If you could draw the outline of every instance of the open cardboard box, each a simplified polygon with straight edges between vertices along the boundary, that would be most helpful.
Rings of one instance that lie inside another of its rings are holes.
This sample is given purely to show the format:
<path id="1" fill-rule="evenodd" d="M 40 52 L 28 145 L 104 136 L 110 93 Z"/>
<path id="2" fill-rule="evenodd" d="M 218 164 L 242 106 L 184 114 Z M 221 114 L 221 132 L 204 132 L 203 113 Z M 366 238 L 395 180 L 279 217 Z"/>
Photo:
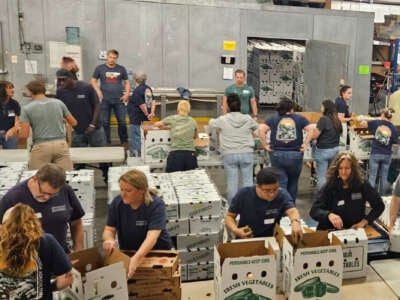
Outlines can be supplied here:
<path id="1" fill-rule="evenodd" d="M 333 233 L 330 241 L 327 231 L 318 231 L 311 233 L 304 233 L 301 241 L 296 244 L 291 235 L 282 236 L 282 233 L 277 228 L 275 236 L 282 246 L 283 266 L 283 287 L 285 295 L 289 300 L 298 299 L 330 299 L 335 300 L 341 298 L 341 291 L 343 271 L 343 259 L 342 244 L 338 238 Z"/>
<path id="2" fill-rule="evenodd" d="M 152 279 L 156 278 L 161 279 L 169 279 L 173 278 L 177 271 L 179 271 L 179 259 L 177 251 L 161 250 L 152 250 L 144 259 L 142 263 L 137 268 L 133 279 Z M 122 262 L 127 272 L 129 265 L 130 256 L 134 255 L 134 251 L 126 251 L 122 252 L 118 249 L 114 249 L 111 254 L 111 255 L 105 258 L 105 263 L 109 265 L 118 262 Z"/>
<path id="3" fill-rule="evenodd" d="M 214 286 L 216 299 L 227 299 L 231 300 L 236 299 L 276 299 L 276 260 L 275 253 L 270 245 L 265 246 L 265 241 L 250 241 L 252 242 L 218 244 L 214 249 Z"/>
<path id="4" fill-rule="evenodd" d="M 79 300 L 92 299 L 128 299 L 128 292 L 126 276 L 126 272 L 121 261 L 116 261 L 111 264 L 107 264 L 96 248 L 90 248 L 80 251 L 72 253 L 68 255 L 73 263 L 73 273 L 74 281 L 72 286 L 63 291 L 61 299 L 75 299 Z"/>

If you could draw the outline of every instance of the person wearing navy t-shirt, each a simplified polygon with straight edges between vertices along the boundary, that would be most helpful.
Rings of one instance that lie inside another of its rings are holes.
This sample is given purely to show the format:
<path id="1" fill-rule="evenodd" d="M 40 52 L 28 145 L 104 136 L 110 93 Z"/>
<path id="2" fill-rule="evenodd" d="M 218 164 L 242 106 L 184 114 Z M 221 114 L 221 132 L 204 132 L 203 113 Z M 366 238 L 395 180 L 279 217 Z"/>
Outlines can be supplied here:
<path id="1" fill-rule="evenodd" d="M 172 246 L 172 242 L 166 228 L 166 219 L 165 204 L 160 198 L 155 195 L 157 191 L 148 188 L 148 182 L 145 174 L 138 170 L 133 169 L 122 175 L 119 179 L 120 191 L 120 195 L 113 199 L 109 207 L 107 223 L 103 232 L 103 248 L 106 255 L 110 254 L 112 250 L 117 245 L 116 238 L 118 234 L 118 240 L 119 248 L 123 250 L 136 250 L 135 254 L 130 258 L 128 277 L 131 278 L 140 264 L 148 253 L 152 250 L 169 250 Z"/>
<path id="2" fill-rule="evenodd" d="M 341 87 L 340 92 L 340 96 L 335 100 L 336 110 L 338 114 L 338 116 L 341 122 L 347 122 L 351 120 L 352 118 L 352 113 L 349 112 L 349 108 L 348 103 L 351 100 L 352 96 L 352 89 L 349 85 L 345 85 Z"/>
<path id="3" fill-rule="evenodd" d="M 21 112 L 21 108 L 18 102 L 12 98 L 14 94 L 14 86 L 11 82 L 7 81 L 0 81 L 0 144 L 3 149 L 17 149 L 17 124 Z"/>
<path id="4" fill-rule="evenodd" d="M 19 183 L 10 189 L 3 197 L 0 202 L 0 221 L 6 210 L 18 203 L 22 203 L 28 205 L 34 209 L 38 216 L 42 224 L 44 231 L 53 235 L 67 254 L 70 251 L 67 244 L 67 231 L 69 225 L 73 244 L 73 250 L 78 251 L 83 249 L 83 227 L 82 218 L 85 213 L 73 190 L 69 185 L 65 183 L 65 172 L 60 166 L 50 163 L 43 166 L 37 171 L 35 175 L 28 179 Z"/>
<path id="5" fill-rule="evenodd" d="M 296 200 L 298 187 L 298 182 L 302 168 L 304 151 L 308 147 L 312 137 L 313 127 L 306 118 L 300 115 L 294 114 L 294 102 L 284 99 L 279 102 L 277 109 L 278 113 L 267 118 L 265 124 L 261 124 L 259 128 L 259 136 L 262 144 L 269 154 L 272 167 L 279 171 L 279 183 L 281 188 L 287 189 L 294 201 Z M 269 144 L 266 142 L 266 133 L 271 131 Z M 306 137 L 303 141 L 303 130 L 306 130 Z"/>
<path id="6" fill-rule="evenodd" d="M 369 181 L 372 186 L 376 188 L 381 195 L 383 195 L 388 184 L 387 180 L 391 159 L 392 149 L 392 145 L 398 144 L 398 133 L 396 128 L 390 121 L 394 112 L 393 108 L 386 108 L 382 113 L 378 120 L 365 121 L 361 122 L 361 125 L 368 126 L 368 130 L 374 135 L 374 139 L 372 143 L 369 164 Z M 379 186 L 376 185 L 377 178 L 379 178 Z"/>
<path id="7" fill-rule="evenodd" d="M 272 236 L 275 224 L 279 224 L 281 218 L 285 215 L 289 217 L 292 227 L 292 234 L 296 241 L 302 236 L 302 231 L 300 221 L 300 216 L 298 211 L 295 207 L 292 199 L 286 190 L 279 187 L 278 174 L 273 168 L 268 167 L 260 170 L 256 177 L 256 186 L 246 187 L 239 190 L 233 198 L 225 218 L 225 222 L 227 229 L 233 233 L 238 238 L 261 237 Z M 236 222 L 236 216 L 240 216 L 238 224 Z"/>

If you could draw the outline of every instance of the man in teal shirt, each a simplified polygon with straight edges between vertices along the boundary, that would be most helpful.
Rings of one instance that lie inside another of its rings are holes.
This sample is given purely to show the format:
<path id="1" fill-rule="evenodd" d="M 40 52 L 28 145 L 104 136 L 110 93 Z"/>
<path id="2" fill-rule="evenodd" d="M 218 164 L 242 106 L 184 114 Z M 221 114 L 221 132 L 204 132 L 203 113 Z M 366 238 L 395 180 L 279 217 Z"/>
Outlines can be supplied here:
<path id="1" fill-rule="evenodd" d="M 228 111 L 227 99 L 227 95 L 232 93 L 238 95 L 240 99 L 241 103 L 241 112 L 244 114 L 250 114 L 255 119 L 257 119 L 257 104 L 255 96 L 254 89 L 245 82 L 245 73 L 242 69 L 235 70 L 235 83 L 227 87 L 224 94 L 223 99 L 223 114 L 226 114 Z"/>

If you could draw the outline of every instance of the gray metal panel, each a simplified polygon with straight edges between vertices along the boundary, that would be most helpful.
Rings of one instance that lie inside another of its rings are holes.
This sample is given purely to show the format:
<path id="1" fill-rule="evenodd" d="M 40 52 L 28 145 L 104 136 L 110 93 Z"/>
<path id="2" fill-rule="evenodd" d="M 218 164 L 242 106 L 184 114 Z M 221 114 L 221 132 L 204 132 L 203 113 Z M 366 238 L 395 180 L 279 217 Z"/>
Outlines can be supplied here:
<path id="1" fill-rule="evenodd" d="M 43 0 L 44 4 L 43 8 L 44 32 L 45 38 L 38 41 L 44 43 L 44 49 L 48 51 L 47 41 L 55 41 L 66 42 L 66 36 L 65 27 L 71 26 L 80 28 L 80 43 L 82 51 L 82 75 L 84 80 L 89 81 L 96 65 L 102 62 L 98 60 L 98 55 L 100 50 L 104 49 L 105 40 L 104 9 L 104 1 L 95 0 L 75 1 L 51 0 Z M 48 67 L 48 76 L 50 80 L 55 79 L 56 68 L 52 68 Z M 49 61 L 49 53 L 45 53 L 47 65 Z"/>
<path id="2" fill-rule="evenodd" d="M 161 5 L 156 3 L 135 3 L 130 1 L 106 0 L 106 4 L 105 8 L 106 14 L 106 45 L 107 49 L 114 48 L 120 52 L 119 63 L 124 66 L 129 70 L 135 71 L 142 70 L 148 75 L 148 83 L 151 85 L 160 85 L 162 82 L 162 56 L 162 26 Z"/>
<path id="3" fill-rule="evenodd" d="M 346 76 L 348 66 L 349 46 L 344 44 L 332 43 L 311 40 L 307 42 L 304 63 L 305 93 L 305 111 L 319 111 L 322 101 L 326 99 L 334 100 L 337 96 L 338 92 L 339 80 Z"/>
<path id="4" fill-rule="evenodd" d="M 165 87 L 176 87 L 180 86 L 189 87 L 189 55 L 188 51 L 189 37 L 189 25 L 188 16 L 189 8 L 186 6 L 168 5 L 164 5 L 162 9 L 163 14 L 162 27 L 163 35 L 162 39 L 163 45 L 163 50 L 162 57 L 163 61 L 162 76 L 162 82 L 160 82 L 160 86 Z"/>
<path id="5" fill-rule="evenodd" d="M 243 35 L 268 38 L 303 40 L 309 39 L 312 35 L 313 29 L 313 21 L 308 14 L 303 14 L 298 12 L 294 12 L 290 10 L 277 12 L 272 10 L 271 11 L 241 10 L 242 38 Z"/>
<path id="6" fill-rule="evenodd" d="M 223 66 L 220 62 L 220 58 L 221 54 L 236 55 L 239 59 L 241 55 L 240 51 L 243 41 L 240 37 L 240 10 L 238 9 L 191 6 L 189 14 L 190 18 L 189 39 L 190 37 L 189 48 L 189 84 L 191 88 L 209 88 L 222 89 L 232 81 L 222 80 Z M 223 40 L 232 40 L 236 41 L 236 51 L 223 51 Z M 245 65 L 241 65 L 237 63 L 234 65 L 226 65 L 224 66 L 235 68 L 240 67 L 245 69 Z"/>

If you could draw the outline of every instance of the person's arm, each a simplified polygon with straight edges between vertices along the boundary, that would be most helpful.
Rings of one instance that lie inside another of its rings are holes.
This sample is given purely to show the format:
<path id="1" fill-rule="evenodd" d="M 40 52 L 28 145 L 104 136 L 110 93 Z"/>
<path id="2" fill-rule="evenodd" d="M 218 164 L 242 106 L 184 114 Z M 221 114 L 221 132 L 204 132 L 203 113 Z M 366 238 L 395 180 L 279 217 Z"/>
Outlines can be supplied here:
<path id="1" fill-rule="evenodd" d="M 156 101 L 153 99 L 151 102 L 151 110 L 149 114 L 148 118 L 151 122 L 152 119 L 155 115 Z"/>
<path id="2" fill-rule="evenodd" d="M 126 80 L 124 80 L 124 94 L 121 98 L 122 102 L 126 104 L 126 102 L 127 104 L 129 99 L 130 93 L 130 83 L 128 79 Z"/>
<path id="3" fill-rule="evenodd" d="M 352 227 L 357 226 L 359 226 L 355 228 L 364 227 L 369 223 L 373 222 L 381 215 L 384 210 L 385 207 L 382 199 L 378 192 L 367 182 L 365 182 L 363 186 L 363 190 L 362 196 L 366 198 L 369 203 L 371 207 L 371 209 L 367 216 L 361 222 L 363 223 L 358 223 L 353 225 Z"/>
<path id="4" fill-rule="evenodd" d="M 76 126 L 78 122 L 77 121 L 73 116 L 74 115 L 71 114 L 67 115 L 65 119 L 66 123 L 67 123 L 73 127 L 75 127 Z"/>
<path id="5" fill-rule="evenodd" d="M 83 228 L 83 224 L 82 219 L 78 219 L 71 222 L 70 221 L 70 226 L 71 236 L 73 243 L 73 251 L 79 251 L 83 249 L 84 247 L 83 243 L 84 237 Z"/>
<path id="6" fill-rule="evenodd" d="M 147 111 L 147 107 L 145 103 L 144 103 L 139 106 L 139 107 L 145 116 L 148 118 L 149 114 L 148 109 Z"/>
<path id="7" fill-rule="evenodd" d="M 18 126 L 17 127 L 17 134 L 19 138 L 23 138 L 25 139 L 29 137 L 30 133 L 30 128 L 31 128 L 29 123 L 27 122 L 20 122 Z"/>
<path id="8" fill-rule="evenodd" d="M 258 111 L 257 102 L 255 97 L 254 97 L 250 99 L 250 103 L 252 111 L 252 115 L 253 119 L 257 120 L 258 116 Z"/>
<path id="9" fill-rule="evenodd" d="M 236 237 L 241 238 L 250 238 L 252 235 L 252 231 L 245 227 L 243 227 L 239 228 L 236 223 L 236 218 L 237 214 L 228 211 L 225 216 L 225 224 L 228 230 L 232 232 Z"/>
<path id="10" fill-rule="evenodd" d="M 160 121 L 158 121 L 153 124 L 155 126 L 160 128 L 161 127 L 165 126 L 165 125 L 162 120 Z"/>
<path id="11" fill-rule="evenodd" d="M 271 151 L 272 150 L 269 144 L 267 144 L 266 137 L 267 134 L 270 129 L 270 127 L 268 125 L 264 124 L 260 124 L 259 127 L 259 137 L 261 142 L 263 146 L 267 151 Z"/>
<path id="12" fill-rule="evenodd" d="M 100 103 L 103 99 L 103 94 L 101 90 L 99 84 L 98 86 L 98 82 L 97 78 L 92 77 L 90 81 L 90 82 L 92 86 L 95 90 L 98 96 Z"/>
<path id="13" fill-rule="evenodd" d="M 72 271 L 70 271 L 62 275 L 56 277 L 56 289 L 58 290 L 62 290 L 66 288 L 71 285 L 72 285 L 73 281 L 73 278 Z"/>
<path id="14" fill-rule="evenodd" d="M 304 152 L 309 145 L 312 139 L 313 135 L 313 131 L 315 127 L 313 124 L 308 124 L 304 129 L 306 132 L 306 137 L 303 142 L 300 149 L 301 152 Z"/>
<path id="15" fill-rule="evenodd" d="M 289 218 L 291 223 L 292 231 L 292 237 L 293 237 L 295 241 L 299 241 L 301 239 L 303 232 L 302 232 L 300 215 L 297 209 L 298 208 L 293 207 L 291 208 L 286 210 L 286 214 Z"/>
<path id="16" fill-rule="evenodd" d="M 310 216 L 317 221 L 321 223 L 325 223 L 328 221 L 337 229 L 341 229 L 343 226 L 343 222 L 340 216 L 331 212 L 329 209 L 328 203 L 332 200 L 330 196 L 332 194 L 323 187 L 318 193 L 317 197 L 311 208 L 310 212 Z"/>
<path id="17" fill-rule="evenodd" d="M 130 258 L 128 274 L 128 278 L 132 278 L 134 275 L 138 266 L 140 265 L 147 254 L 152 250 L 156 243 L 161 232 L 161 230 L 149 230 L 146 235 L 145 239 L 139 248 L 134 255 Z"/>
<path id="18" fill-rule="evenodd" d="M 97 95 L 94 89 L 90 88 L 89 95 L 89 102 L 91 106 L 93 113 L 92 119 L 88 127 L 85 131 L 86 134 L 90 134 L 94 132 L 96 129 L 97 128 L 100 111 L 100 103 Z"/>
<path id="19" fill-rule="evenodd" d="M 227 113 L 228 111 L 227 96 L 224 95 L 222 98 L 222 113 L 223 115 Z"/>
<path id="20" fill-rule="evenodd" d="M 104 230 L 103 233 L 102 239 L 103 241 L 103 249 L 106 255 L 110 255 L 112 251 L 112 249 L 116 247 L 116 243 L 117 244 L 115 239 L 116 233 L 116 228 L 111 226 L 106 225 Z"/>
<path id="21" fill-rule="evenodd" d="M 7 131 L 5 136 L 5 140 L 7 140 L 12 137 L 15 136 L 17 136 L 17 134 L 19 123 L 19 116 L 15 116 L 14 122 L 14 126 L 12 127 Z"/>

